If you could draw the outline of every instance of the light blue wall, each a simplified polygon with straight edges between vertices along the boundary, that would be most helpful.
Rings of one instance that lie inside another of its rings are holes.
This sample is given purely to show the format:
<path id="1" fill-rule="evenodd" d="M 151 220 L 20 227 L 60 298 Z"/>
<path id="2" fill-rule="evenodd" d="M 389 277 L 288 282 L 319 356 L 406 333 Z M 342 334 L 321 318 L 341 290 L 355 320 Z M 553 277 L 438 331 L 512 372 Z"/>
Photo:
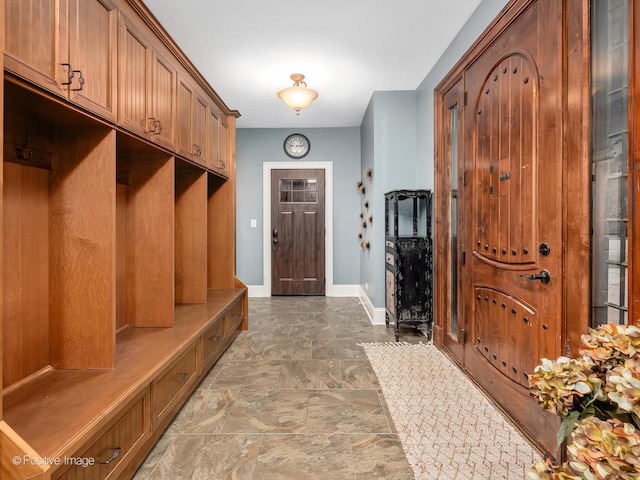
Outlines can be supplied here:
<path id="1" fill-rule="evenodd" d="M 341 128 L 298 129 L 294 132 L 304 133 L 309 139 L 311 144 L 310 153 L 300 161 L 289 158 L 283 151 L 284 138 L 295 131 L 290 129 L 238 129 L 236 141 L 237 180 L 236 219 L 236 274 L 246 285 L 263 285 L 263 162 L 290 162 L 293 169 L 301 161 L 333 163 L 334 201 L 333 217 L 334 273 L 333 284 L 338 285 L 359 285 L 359 246 L 357 235 L 359 225 L 360 197 L 356 189 L 356 181 L 361 178 L 360 161 L 360 131 L 358 127 Z M 251 228 L 251 219 L 257 219 L 257 228 Z"/>
<path id="2" fill-rule="evenodd" d="M 384 232 L 384 194 L 390 190 L 417 188 L 416 100 L 416 91 L 395 91 L 391 92 L 375 92 L 366 111 L 361 129 L 362 147 L 362 170 L 368 166 L 373 166 L 373 180 L 367 193 L 374 221 L 367 234 L 371 245 L 370 250 L 362 253 L 360 269 L 361 275 L 360 284 L 375 308 L 384 308 L 384 267 L 385 263 Z"/>
<path id="3" fill-rule="evenodd" d="M 434 189 L 434 89 L 506 5 L 509 0 L 483 0 L 476 9 L 417 89 L 417 127 L 418 175 L 419 181 L 425 188 Z"/>

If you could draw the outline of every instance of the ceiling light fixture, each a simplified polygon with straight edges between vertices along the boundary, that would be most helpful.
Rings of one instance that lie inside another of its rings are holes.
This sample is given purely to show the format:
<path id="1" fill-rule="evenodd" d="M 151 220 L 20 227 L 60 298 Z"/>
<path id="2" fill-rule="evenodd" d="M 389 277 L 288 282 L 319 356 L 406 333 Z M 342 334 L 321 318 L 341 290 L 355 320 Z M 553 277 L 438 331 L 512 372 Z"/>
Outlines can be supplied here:
<path id="1" fill-rule="evenodd" d="M 318 93 L 315 90 L 308 88 L 306 82 L 303 81 L 305 77 L 303 74 L 294 73 L 289 77 L 294 81 L 294 85 L 279 91 L 277 96 L 282 99 L 287 106 L 291 108 L 299 115 L 301 110 L 306 108 L 318 97 Z"/>

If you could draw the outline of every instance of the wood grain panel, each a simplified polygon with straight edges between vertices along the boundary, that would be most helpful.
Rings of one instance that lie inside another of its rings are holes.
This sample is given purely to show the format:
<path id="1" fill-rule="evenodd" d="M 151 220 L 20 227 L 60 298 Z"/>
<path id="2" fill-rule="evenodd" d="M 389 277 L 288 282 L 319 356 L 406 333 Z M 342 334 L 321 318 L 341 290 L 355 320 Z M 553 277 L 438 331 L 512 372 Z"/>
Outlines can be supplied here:
<path id="1" fill-rule="evenodd" d="M 4 125 L 4 112 L 5 108 L 4 101 L 4 82 L 0 82 L 0 123 Z M 0 188 L 4 189 L 4 151 L 0 149 Z M 3 330 L 4 318 L 3 309 L 0 309 L 0 349 L 3 349 Z M 2 428 L 3 410 L 3 387 L 0 381 L 0 429 Z M 5 9 L 4 0 L 0 0 L 0 25 L 5 25 Z M 5 34 L 0 34 L 0 51 L 5 51 Z M 4 145 L 5 140 L 4 135 L 4 128 L 0 130 L 0 143 Z M 3 195 L 0 195 L 0 212 L 4 212 L 4 203 Z M 0 278 L 0 291 L 4 292 L 4 281 L 3 274 Z M 0 217 L 0 229 L 4 230 L 4 213 Z M 0 236 L 0 251 L 4 252 L 4 245 L 3 236 Z M 3 253 L 0 257 L 0 267 L 4 273 Z M 0 353 L 0 371 L 3 371 L 3 355 Z M 4 54 L 0 56 L 0 67 L 4 67 Z M 8 455 L 0 457 L 0 462 L 6 462 Z M 6 449 L 0 447 L 0 450 L 7 451 Z M 3 464 L 0 468 L 7 467 Z"/>
<path id="2" fill-rule="evenodd" d="M 115 182 L 116 132 L 107 128 L 63 129 L 58 134 L 58 153 L 54 159 L 50 187 L 49 233 L 50 237 L 50 302 L 51 365 L 57 368 L 110 368 L 114 365 L 115 346 Z"/>
<path id="3" fill-rule="evenodd" d="M 11 460 L 16 457 L 23 459 L 27 456 L 34 458 L 41 458 L 20 436 L 15 433 L 7 423 L 0 421 L 0 453 L 0 477 L 4 480 L 36 480 L 45 478 L 45 471 L 49 468 L 33 465 L 27 462 L 21 462 L 18 466 Z"/>
<path id="4" fill-rule="evenodd" d="M 233 181 L 223 182 L 213 175 L 209 175 L 209 193 L 207 211 L 208 218 L 207 222 L 208 228 L 207 242 L 208 246 L 207 263 L 208 288 L 229 288 L 233 286 L 235 270 L 235 188 Z"/>
<path id="5" fill-rule="evenodd" d="M 60 0 L 54 0 L 45 2 L 38 0 L 5 0 L 5 20 L 1 25 L 6 26 L 5 37 L 5 68 L 40 85 L 58 95 L 66 94 L 58 83 L 58 76 L 60 72 L 60 63 L 67 60 L 59 60 L 59 51 L 60 47 L 58 23 L 60 8 Z M 25 32 L 30 32 L 26 39 Z"/>
<path id="6" fill-rule="evenodd" d="M 533 261 L 535 228 L 534 215 L 534 197 L 536 165 L 534 158 L 535 119 L 537 114 L 535 99 L 537 77 L 529 61 L 520 55 L 512 55 L 501 61 L 491 72 L 481 90 L 475 117 L 477 136 L 476 174 L 481 182 L 479 194 L 476 199 L 479 218 L 477 242 L 481 254 L 491 260 L 512 264 L 519 264 Z"/>
<path id="7" fill-rule="evenodd" d="M 207 174 L 203 170 L 187 168 L 178 168 L 176 172 L 175 225 L 175 303 L 206 303 L 207 289 L 207 264 L 203 260 L 207 254 Z"/>
<path id="8" fill-rule="evenodd" d="M 149 84 L 148 64 L 150 56 L 150 47 L 148 43 L 129 23 L 125 17 L 121 15 L 120 20 L 118 44 L 119 59 L 118 82 L 119 105 L 118 112 L 118 124 L 140 135 L 146 135 L 149 126 L 147 118 L 149 112 L 147 91 Z"/>
<path id="9" fill-rule="evenodd" d="M 117 9 L 107 0 L 69 0 L 69 63 L 76 69 L 80 71 L 74 78 L 69 90 L 69 99 L 74 102 L 107 119 L 116 121 L 117 91 Z M 80 76 L 85 80 L 83 86 L 78 83 Z"/>
<path id="10" fill-rule="evenodd" d="M 152 418 L 154 423 L 161 419 L 173 402 L 177 400 L 183 391 L 192 381 L 196 372 L 197 366 L 196 347 L 190 349 L 165 373 L 152 383 L 151 391 L 152 407 Z"/>
<path id="11" fill-rule="evenodd" d="M 176 97 L 175 93 L 176 89 L 176 72 L 174 67 L 167 61 L 155 50 L 152 51 L 152 79 L 150 97 L 152 118 L 160 122 L 159 133 L 157 129 L 153 138 L 156 142 L 168 148 L 173 149 L 174 145 L 175 129 Z"/>
<path id="12" fill-rule="evenodd" d="M 323 270 L 323 265 L 318 265 L 319 261 L 318 252 L 322 251 L 321 246 L 317 243 L 325 238 L 317 234 L 318 228 L 324 229 L 324 225 L 318 222 L 318 211 L 305 211 L 297 214 L 302 216 L 301 226 L 304 231 L 303 238 L 309 239 L 299 257 L 303 263 L 301 270 L 304 280 L 322 281 L 320 277 Z"/>
<path id="13" fill-rule="evenodd" d="M 49 174 L 47 170 L 7 163 L 4 168 L 3 284 L 3 335 L 7 339 L 2 350 L 4 359 L 3 384 L 7 387 L 47 366 L 49 362 L 49 280 L 48 274 L 49 254 L 48 228 L 49 224 L 49 197 L 48 190 Z"/>
<path id="14" fill-rule="evenodd" d="M 206 99 L 197 93 L 194 98 L 194 106 L 193 115 L 194 113 L 192 136 L 192 142 L 194 145 L 193 158 L 196 162 L 205 167 L 209 166 L 208 150 L 207 145 L 207 135 L 208 131 L 207 127 L 208 115 L 208 105 Z"/>
<path id="15" fill-rule="evenodd" d="M 53 480 L 85 480 L 102 479 L 106 480 L 118 478 L 118 474 L 122 469 L 123 465 L 136 451 L 150 434 L 149 401 L 149 392 L 147 388 L 131 405 L 127 406 L 116 422 L 103 433 L 89 446 L 73 453 L 69 458 L 76 459 L 93 459 L 95 463 L 89 465 L 77 464 L 65 470 L 65 467 L 59 468 L 53 476 Z"/>
<path id="16" fill-rule="evenodd" d="M 127 259 L 126 255 L 127 235 L 127 186 L 122 184 L 117 184 L 116 187 L 116 329 L 119 330 L 128 325 L 127 310 Z"/>
<path id="17" fill-rule="evenodd" d="M 220 133 L 221 113 L 216 108 L 212 107 L 208 111 L 207 136 L 207 151 L 208 167 L 213 171 L 220 173 L 223 169 L 224 162 L 221 156 Z"/>
<path id="18" fill-rule="evenodd" d="M 192 134 L 193 110 L 194 106 L 193 97 L 195 94 L 193 87 L 186 82 L 179 74 L 177 77 L 177 91 L 176 95 L 177 100 L 176 111 L 176 139 L 178 154 L 186 158 L 191 158 L 193 150 L 192 147 Z"/>
<path id="19" fill-rule="evenodd" d="M 140 155 L 130 157 L 129 184 L 127 195 L 127 262 L 127 315 L 129 326 L 160 326 L 169 327 L 173 325 L 174 285 L 174 158 L 166 155 Z"/>
<path id="20" fill-rule="evenodd" d="M 234 148 L 234 142 L 228 122 L 221 115 L 219 125 L 219 146 L 220 150 L 219 155 L 219 165 L 222 170 L 221 174 L 224 176 L 229 176 L 232 163 L 232 159 L 230 157 L 230 152 L 232 152 Z M 235 121 L 235 119 L 231 119 L 229 120 Z M 235 130 L 232 131 L 235 135 Z"/>

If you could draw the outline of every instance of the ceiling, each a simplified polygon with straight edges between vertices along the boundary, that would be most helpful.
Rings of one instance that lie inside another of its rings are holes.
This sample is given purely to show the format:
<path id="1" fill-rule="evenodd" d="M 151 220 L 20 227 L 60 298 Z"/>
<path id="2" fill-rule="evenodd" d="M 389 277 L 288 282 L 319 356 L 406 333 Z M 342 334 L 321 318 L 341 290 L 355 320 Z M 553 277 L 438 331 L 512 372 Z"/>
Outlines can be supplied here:
<path id="1" fill-rule="evenodd" d="M 415 90 L 477 6 L 481 0 L 202 0 L 144 0 L 148 7 L 229 107 L 240 111 L 241 115 L 237 122 L 237 128 L 279 128 L 340 127 L 359 126 L 373 91 Z M 293 73 L 303 73 L 309 87 L 319 91 L 319 97 L 298 116 L 277 97 L 277 91 L 293 84 L 289 77 Z"/>

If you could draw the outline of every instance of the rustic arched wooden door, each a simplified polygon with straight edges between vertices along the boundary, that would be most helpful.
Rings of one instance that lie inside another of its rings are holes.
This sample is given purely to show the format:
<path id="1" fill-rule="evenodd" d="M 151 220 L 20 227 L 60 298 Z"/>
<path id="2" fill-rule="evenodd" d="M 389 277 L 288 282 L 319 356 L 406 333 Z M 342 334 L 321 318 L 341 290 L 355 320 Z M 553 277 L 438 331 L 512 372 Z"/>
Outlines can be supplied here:
<path id="1" fill-rule="evenodd" d="M 563 127 L 562 2 L 530 2 L 462 72 L 464 103 L 458 124 L 461 131 L 458 164 L 458 252 L 454 257 L 458 263 L 459 331 L 465 334 L 455 337 L 443 331 L 443 345 L 487 392 L 541 445 L 551 452 L 555 450 L 556 419 L 544 413 L 528 395 L 528 376 L 542 357 L 554 358 L 562 354 L 563 249 L 562 238 L 563 208 L 563 178 L 562 143 Z"/>

